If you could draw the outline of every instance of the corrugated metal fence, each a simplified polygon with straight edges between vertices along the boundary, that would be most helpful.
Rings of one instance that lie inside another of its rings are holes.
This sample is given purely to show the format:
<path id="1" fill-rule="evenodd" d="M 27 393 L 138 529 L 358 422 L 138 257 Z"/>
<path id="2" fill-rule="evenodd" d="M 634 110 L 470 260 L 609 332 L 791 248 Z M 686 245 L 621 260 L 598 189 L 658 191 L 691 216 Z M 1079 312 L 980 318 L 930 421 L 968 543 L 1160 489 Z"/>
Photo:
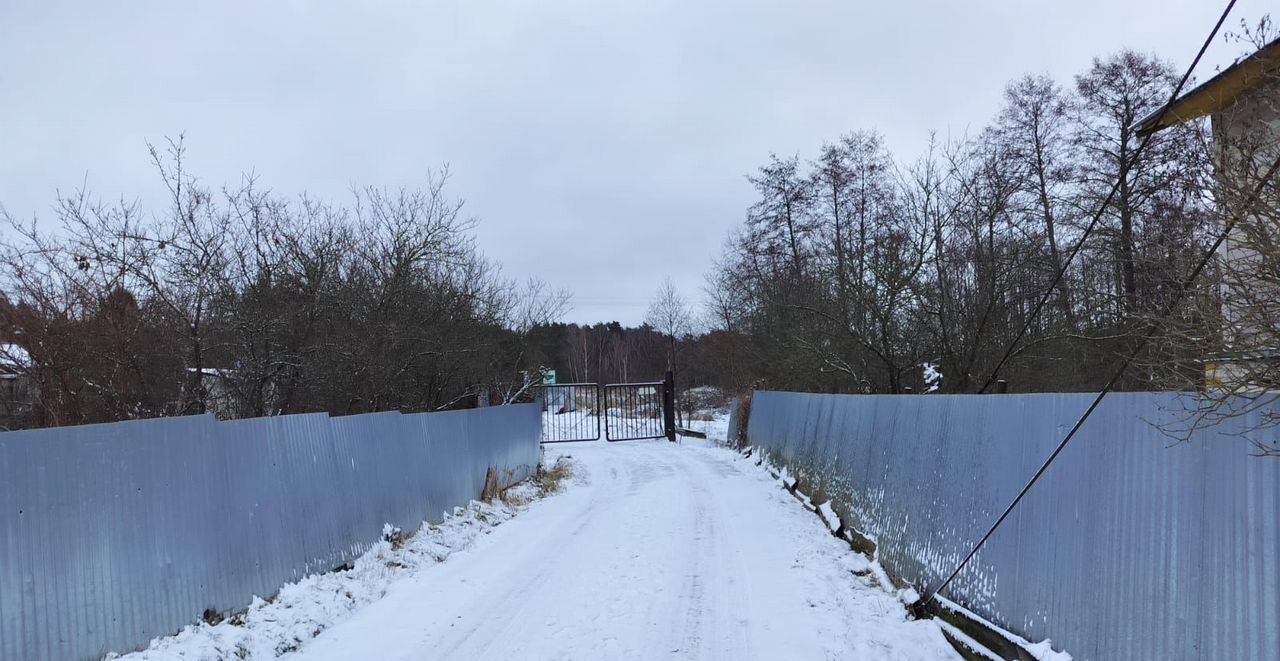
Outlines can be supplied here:
<path id="1" fill-rule="evenodd" d="M 221 612 L 246 606 L 253 596 L 273 595 L 281 585 L 313 572 L 330 570 L 361 554 L 379 539 L 384 522 L 410 531 L 481 495 L 488 468 L 497 467 L 508 484 L 527 477 L 539 459 L 540 414 L 535 404 L 427 414 L 379 413 L 336 418 L 313 414 L 218 422 L 210 415 L 0 433 L 0 659 L 30 661 L 94 660 L 111 651 L 130 651 L 196 620 L 207 607 Z"/>
<path id="2" fill-rule="evenodd" d="M 1182 427 L 1195 395 L 1170 393 L 1122 393 L 1109 396 L 1043 478 L 944 595 L 1030 640 L 1049 638 L 1079 661 L 1120 659 L 1273 661 L 1280 658 L 1280 460 L 1250 456 L 1254 447 L 1239 436 L 1278 411 L 1254 411 L 1197 431 L 1181 444 L 1166 432 Z M 944 578 L 1024 484 L 1095 396 L 1086 394 L 873 396 L 756 392 L 751 405 L 747 440 L 800 479 L 802 489 L 819 500 L 831 499 L 838 514 L 878 541 L 880 560 L 890 572 L 918 586 Z"/>

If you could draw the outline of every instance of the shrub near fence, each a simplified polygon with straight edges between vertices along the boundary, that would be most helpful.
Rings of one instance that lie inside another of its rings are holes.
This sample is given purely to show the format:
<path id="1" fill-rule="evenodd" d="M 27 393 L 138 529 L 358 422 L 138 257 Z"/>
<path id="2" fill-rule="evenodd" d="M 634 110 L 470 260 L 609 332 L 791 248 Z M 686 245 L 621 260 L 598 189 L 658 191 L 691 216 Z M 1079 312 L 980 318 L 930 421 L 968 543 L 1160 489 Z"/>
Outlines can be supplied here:
<path id="1" fill-rule="evenodd" d="M 222 612 L 246 606 L 253 597 L 273 595 L 282 584 L 345 564 L 378 540 L 384 523 L 410 530 L 480 496 L 490 467 L 508 485 L 529 476 L 539 460 L 540 414 L 533 404 L 427 414 L 378 413 L 337 418 L 314 414 L 217 422 L 210 415 L 0 433 L 0 659 L 31 661 L 87 660 L 143 647 L 154 637 L 174 633 L 210 608 Z"/>
<path id="2" fill-rule="evenodd" d="M 1180 427 L 1194 395 L 1173 393 L 1117 393 L 1109 396 L 1073 441 L 944 595 L 994 622 L 1034 641 L 1049 638 L 1079 661 L 1116 659 L 1273 661 L 1280 658 L 1280 460 L 1250 456 L 1255 448 L 1239 436 L 1261 425 L 1263 436 L 1277 434 L 1261 423 L 1278 410 L 1255 410 L 1197 432 L 1180 444 L 1164 432 Z M 751 403 L 747 441 L 790 472 L 818 503 L 829 498 L 843 519 L 877 541 L 879 558 L 890 572 L 916 586 L 935 585 L 948 574 L 1018 492 L 1094 397 L 1089 394 L 879 396 L 756 392 Z"/>

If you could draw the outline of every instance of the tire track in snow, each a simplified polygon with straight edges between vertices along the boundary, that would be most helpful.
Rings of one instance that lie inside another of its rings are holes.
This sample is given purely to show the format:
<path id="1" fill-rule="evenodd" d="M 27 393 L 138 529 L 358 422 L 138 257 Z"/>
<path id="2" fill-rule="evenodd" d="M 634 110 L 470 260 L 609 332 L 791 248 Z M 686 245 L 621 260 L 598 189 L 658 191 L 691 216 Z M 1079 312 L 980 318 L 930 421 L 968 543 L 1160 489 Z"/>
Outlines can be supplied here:
<path id="1" fill-rule="evenodd" d="M 465 551 L 394 586 L 387 596 L 307 643 L 296 657 L 302 661 L 340 661 L 369 658 L 404 661 L 494 659 L 726 659 L 955 659 L 935 625 L 905 621 L 902 607 L 891 596 L 857 582 L 846 569 L 848 551 L 811 515 L 782 494 L 771 480 L 729 452 L 655 442 L 597 443 L 549 449 L 548 454 L 573 454 L 590 483 L 569 485 L 567 492 L 535 504 Z"/>
<path id="2" fill-rule="evenodd" d="M 698 634 L 695 658 L 730 659 L 734 660 L 754 658 L 750 643 L 750 628 L 745 617 L 732 616 L 751 603 L 752 596 L 746 588 L 749 584 L 749 574 L 740 550 L 739 538 L 729 524 L 728 509 L 738 505 L 724 501 L 719 493 L 704 485 L 715 485 L 718 478 L 730 473 L 731 465 L 700 453 L 682 452 L 678 456 L 686 462 L 685 478 L 700 501 L 698 511 L 706 553 L 694 575 L 707 578 L 699 582 L 700 591 L 710 596 L 699 607 L 700 617 L 703 612 L 732 614 L 728 617 L 712 618 L 706 630 Z"/>
<path id="3" fill-rule="evenodd" d="M 651 475 L 629 463 L 620 463 L 611 469 L 609 481 L 591 484 L 592 497 L 577 519 L 577 524 L 562 537 L 569 553 L 563 554 L 549 554 L 535 563 L 538 568 L 533 578 L 485 598 L 483 610 L 491 612 L 507 611 L 504 617 L 487 619 L 460 633 L 456 640 L 446 647 L 439 659 L 506 658 L 492 655 L 496 648 L 526 637 L 537 627 L 539 611 L 543 609 L 546 596 L 565 589 L 567 583 L 576 582 L 577 578 L 564 574 L 567 567 L 581 566 L 584 547 L 576 542 L 591 538 L 590 532 L 601 516 L 608 516 L 607 510 L 620 499 L 619 483 L 626 480 L 628 494 L 651 479 Z M 543 621 L 542 628 L 559 625 L 559 619 Z M 562 634 L 567 630 L 562 628 L 555 633 Z M 442 652 L 438 648 L 424 651 Z M 575 559 L 579 562 L 565 562 Z"/>

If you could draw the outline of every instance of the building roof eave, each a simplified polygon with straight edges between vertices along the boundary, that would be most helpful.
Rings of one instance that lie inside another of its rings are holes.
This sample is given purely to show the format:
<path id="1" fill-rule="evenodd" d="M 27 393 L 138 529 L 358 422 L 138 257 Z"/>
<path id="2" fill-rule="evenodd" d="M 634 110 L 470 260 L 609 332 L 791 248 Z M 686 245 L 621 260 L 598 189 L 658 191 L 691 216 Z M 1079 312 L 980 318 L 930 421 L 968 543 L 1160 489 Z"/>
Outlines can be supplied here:
<path id="1" fill-rule="evenodd" d="M 1138 133 L 1143 135 L 1216 113 L 1229 107 L 1246 93 L 1280 69 L 1280 38 L 1277 38 L 1167 105 L 1149 114 L 1136 122 L 1134 127 Z"/>

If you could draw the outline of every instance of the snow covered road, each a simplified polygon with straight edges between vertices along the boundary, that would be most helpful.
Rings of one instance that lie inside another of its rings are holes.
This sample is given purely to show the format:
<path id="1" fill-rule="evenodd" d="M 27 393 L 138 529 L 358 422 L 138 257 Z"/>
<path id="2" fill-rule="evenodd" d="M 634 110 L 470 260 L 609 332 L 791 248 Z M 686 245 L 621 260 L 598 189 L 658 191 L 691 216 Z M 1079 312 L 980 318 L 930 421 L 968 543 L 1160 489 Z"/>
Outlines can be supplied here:
<path id="1" fill-rule="evenodd" d="M 958 659 L 934 623 L 908 621 L 899 600 L 860 576 L 868 564 L 828 533 L 817 518 L 779 488 L 764 472 L 729 450 L 654 442 L 611 444 L 600 442 L 548 447 L 548 454 L 571 455 L 576 461 L 574 482 L 562 493 L 535 504 L 449 560 L 394 583 L 385 596 L 305 644 L 294 657 L 306 661 L 488 659 Z"/>

